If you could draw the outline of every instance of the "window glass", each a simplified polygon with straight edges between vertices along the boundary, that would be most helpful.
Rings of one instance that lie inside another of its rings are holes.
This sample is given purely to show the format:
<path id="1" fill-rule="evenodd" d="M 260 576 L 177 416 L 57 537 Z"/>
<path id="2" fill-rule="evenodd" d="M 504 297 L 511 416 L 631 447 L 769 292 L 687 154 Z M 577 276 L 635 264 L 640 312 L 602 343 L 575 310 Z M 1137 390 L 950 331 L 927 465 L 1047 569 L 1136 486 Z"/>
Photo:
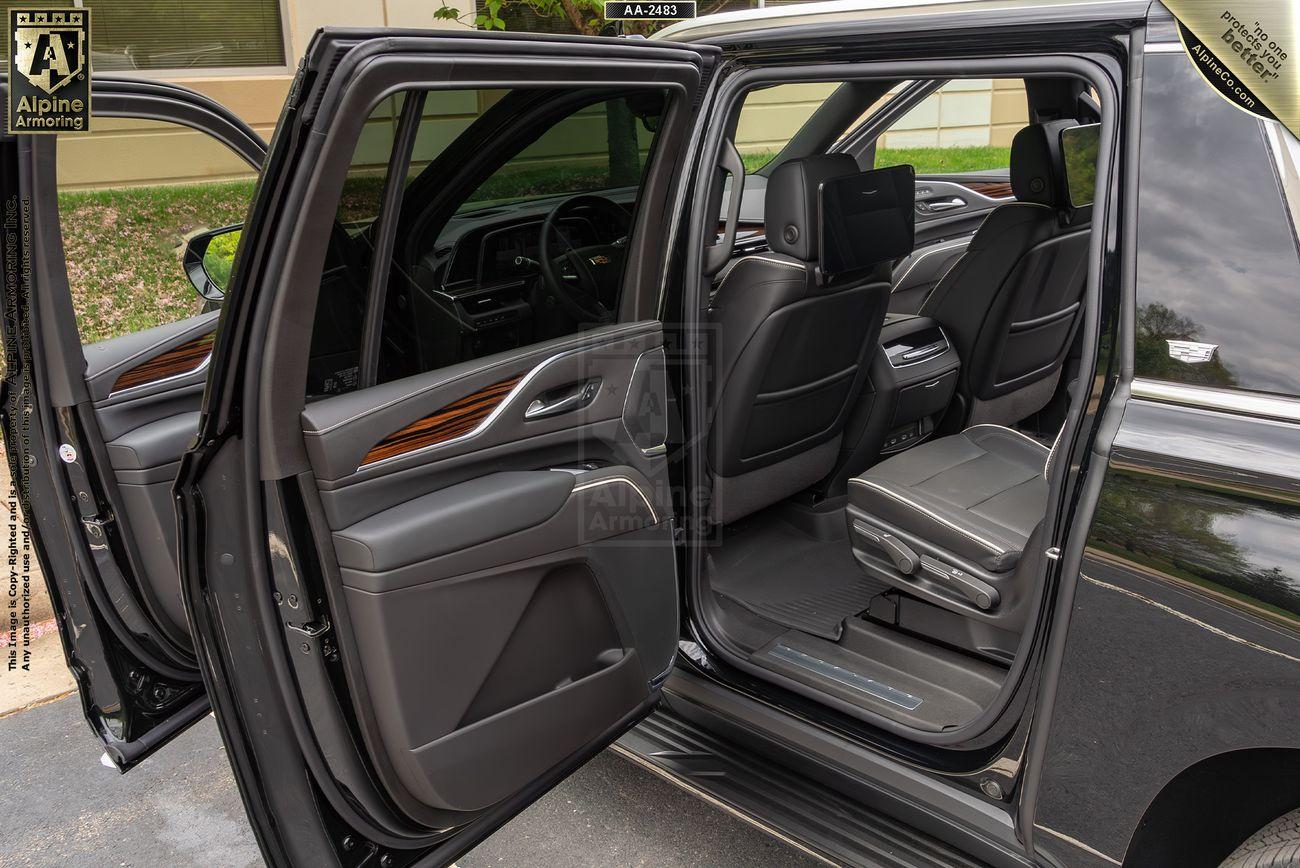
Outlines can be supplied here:
<path id="1" fill-rule="evenodd" d="M 666 94 L 659 90 L 570 92 L 484 89 L 425 92 L 396 220 L 391 261 L 386 263 L 386 291 L 374 383 L 386 381 L 558 337 L 613 319 L 621 293 L 625 249 L 639 190 L 666 106 Z M 379 106 L 370 118 L 355 153 L 339 209 L 317 311 L 308 395 L 316 398 L 370 384 L 370 373 L 359 370 L 366 294 L 370 285 L 374 244 L 382 228 L 375 224 L 402 109 L 397 103 Z"/>
<path id="2" fill-rule="evenodd" d="M 82 0 L 72 5 L 91 9 L 92 69 L 96 72 L 131 70 L 176 69 L 227 67 L 283 66 L 286 62 L 279 0 L 226 0 L 220 3 L 190 1 L 166 2 L 159 0 Z"/>
<path id="3" fill-rule="evenodd" d="M 919 175 L 987 173 L 1004 178 L 1008 172 L 1011 141 L 1017 131 L 1027 124 L 1027 104 L 1023 79 L 970 79 L 949 81 L 892 124 L 877 140 L 875 168 L 911 164 Z"/>
<path id="4" fill-rule="evenodd" d="M 1067 190 L 1070 204 L 1077 209 L 1092 204 L 1095 193 L 1101 124 L 1083 124 L 1062 130 L 1060 134 L 1060 146 L 1065 170 Z"/>
<path id="5" fill-rule="evenodd" d="M 735 138 L 735 144 L 742 157 L 747 174 L 761 168 L 771 161 L 813 114 L 841 84 L 836 82 L 824 83 L 789 83 L 756 89 L 747 95 L 740 111 Z"/>
<path id="6" fill-rule="evenodd" d="M 183 319 L 199 313 L 206 304 L 182 269 L 181 254 L 190 238 L 202 232 L 242 222 L 253 191 L 255 170 L 230 148 L 205 133 L 170 123 L 149 120 L 96 117 L 93 132 L 59 137 L 57 174 L 60 222 L 72 299 L 82 343 L 93 343 Z M 233 256 L 233 238 L 221 237 L 209 253 Z"/>
<path id="7" fill-rule="evenodd" d="M 1135 366 L 1137 375 L 1178 382 L 1300 395 L 1300 350 L 1296 340 L 1296 298 L 1300 280 L 1300 254 L 1277 174 L 1266 145 L 1262 121 L 1229 104 L 1201 79 L 1189 59 L 1181 53 L 1148 55 L 1144 84 L 1137 236 L 1137 324 Z"/>
<path id="8" fill-rule="evenodd" d="M 465 199 L 460 210 L 472 209 L 487 204 L 513 203 L 557 195 L 570 195 L 623 188 L 636 189 L 654 136 L 653 130 L 639 121 L 629 100 L 622 98 L 601 102 L 576 112 L 546 129 L 537 140 L 499 167 Z M 652 105 L 651 111 L 657 113 L 660 109 Z"/>

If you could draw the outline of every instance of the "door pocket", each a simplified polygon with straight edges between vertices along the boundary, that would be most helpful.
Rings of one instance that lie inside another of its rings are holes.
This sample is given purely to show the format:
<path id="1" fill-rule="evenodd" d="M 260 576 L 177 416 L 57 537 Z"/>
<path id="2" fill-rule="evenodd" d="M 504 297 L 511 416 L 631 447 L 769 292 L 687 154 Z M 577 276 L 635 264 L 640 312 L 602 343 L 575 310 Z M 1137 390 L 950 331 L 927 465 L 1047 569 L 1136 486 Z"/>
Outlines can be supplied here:
<path id="1" fill-rule="evenodd" d="M 554 558 L 383 593 L 346 589 L 346 600 L 385 749 L 403 782 L 417 797 L 436 809 L 473 810 L 490 806 L 600 734 L 648 695 L 647 678 L 628 639 L 623 637 L 587 560 L 575 552 Z"/>

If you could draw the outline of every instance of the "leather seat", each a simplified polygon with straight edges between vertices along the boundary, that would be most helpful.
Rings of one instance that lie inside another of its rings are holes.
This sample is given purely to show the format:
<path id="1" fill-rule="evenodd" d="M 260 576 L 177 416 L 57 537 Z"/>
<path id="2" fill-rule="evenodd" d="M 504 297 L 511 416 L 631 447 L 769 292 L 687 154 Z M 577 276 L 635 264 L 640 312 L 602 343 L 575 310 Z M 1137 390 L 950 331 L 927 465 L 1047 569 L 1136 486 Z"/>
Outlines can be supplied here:
<path id="1" fill-rule="evenodd" d="M 730 266 L 712 297 L 707 315 L 715 342 L 707 457 L 712 485 L 709 514 L 715 523 L 729 523 L 788 497 L 819 481 L 833 469 L 846 420 L 862 387 L 888 304 L 890 262 L 827 280 L 819 268 L 819 188 L 824 180 L 859 173 L 855 160 L 846 154 L 816 156 L 784 162 L 772 173 L 766 189 L 765 214 L 769 252 L 742 257 Z"/>
<path id="2" fill-rule="evenodd" d="M 995 208 L 982 223 L 967 249 L 922 304 L 919 313 L 939 321 L 956 347 L 963 364 L 956 392 L 964 402 L 964 425 L 985 422 L 1013 424 L 1042 409 L 1051 399 L 1079 319 L 1088 261 L 1090 206 L 1075 210 L 1069 203 L 1060 142 L 1060 131 L 1079 124 L 1071 119 L 1023 127 L 1013 139 L 1010 163 L 1011 184 L 1017 201 Z"/>
<path id="3" fill-rule="evenodd" d="M 885 460 L 850 481 L 846 515 L 853 556 L 865 573 L 899 591 L 885 607 L 873 605 L 871 616 L 891 620 L 896 626 L 1005 661 L 1013 652 L 1027 618 L 1042 553 L 1038 534 L 1045 516 L 1056 449 L 1003 426 L 979 424 L 954 435 L 930 441 Z"/>
<path id="4" fill-rule="evenodd" d="M 1033 530 L 1045 514 L 1048 486 L 1045 470 L 1050 448 L 1013 430 L 983 423 L 957 434 L 925 443 L 893 457 L 850 480 L 849 497 L 851 506 L 879 522 L 901 529 L 994 573 L 1014 569 Z"/>

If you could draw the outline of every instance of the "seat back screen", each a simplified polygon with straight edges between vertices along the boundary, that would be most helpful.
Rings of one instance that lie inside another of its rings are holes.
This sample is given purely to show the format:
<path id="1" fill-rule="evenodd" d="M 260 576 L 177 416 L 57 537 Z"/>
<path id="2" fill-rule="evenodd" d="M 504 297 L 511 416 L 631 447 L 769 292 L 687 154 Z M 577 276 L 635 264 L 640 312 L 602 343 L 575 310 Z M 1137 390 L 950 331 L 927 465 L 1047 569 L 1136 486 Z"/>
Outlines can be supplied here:
<path id="1" fill-rule="evenodd" d="M 901 165 L 829 179 L 823 182 L 820 189 L 819 227 L 820 267 L 824 275 L 831 276 L 864 270 L 883 262 L 902 258 L 911 254 L 914 244 L 915 222 L 915 172 L 911 165 Z"/>
<path id="2" fill-rule="evenodd" d="M 1060 142 L 1066 177 L 1067 193 L 1072 207 L 1079 208 L 1093 204 L 1096 180 L 1100 130 L 1100 124 L 1087 124 L 1063 129 L 1060 134 Z"/>

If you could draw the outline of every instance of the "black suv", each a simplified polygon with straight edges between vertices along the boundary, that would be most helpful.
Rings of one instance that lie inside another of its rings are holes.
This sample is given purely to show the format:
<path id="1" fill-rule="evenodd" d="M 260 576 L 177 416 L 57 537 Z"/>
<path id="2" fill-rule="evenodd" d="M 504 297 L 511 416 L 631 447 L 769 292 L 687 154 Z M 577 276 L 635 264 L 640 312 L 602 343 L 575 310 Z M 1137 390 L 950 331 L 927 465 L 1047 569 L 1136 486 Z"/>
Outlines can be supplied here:
<path id="1" fill-rule="evenodd" d="M 835 863 L 904 865 L 1300 865 L 1300 359 L 1296 351 L 1300 145 L 1284 127 L 1234 106 L 1202 80 L 1164 8 L 1136 2 L 889 7 L 846 1 L 726 14 L 674 25 L 650 41 L 450 32 L 322 30 L 303 59 L 270 146 L 220 105 L 177 86 L 102 76 L 94 83 L 95 118 L 162 118 L 212 137 L 261 171 L 245 223 L 194 236 L 181 263 L 209 304 L 198 317 L 82 347 L 74 320 L 59 225 L 54 136 L 2 140 L 6 439 L 88 721 L 124 771 L 213 710 L 264 857 L 273 865 L 448 864 L 606 746 Z M 946 82 L 1021 78 L 1029 114 L 1002 169 L 935 173 L 877 158 L 882 133 Z M 833 86 L 796 134 L 760 165 L 736 151 L 737 118 L 749 94 L 799 81 Z M 557 157 L 556 137 L 589 141 L 595 163 Z M 217 240 L 241 231 L 230 274 L 213 264 Z"/>

